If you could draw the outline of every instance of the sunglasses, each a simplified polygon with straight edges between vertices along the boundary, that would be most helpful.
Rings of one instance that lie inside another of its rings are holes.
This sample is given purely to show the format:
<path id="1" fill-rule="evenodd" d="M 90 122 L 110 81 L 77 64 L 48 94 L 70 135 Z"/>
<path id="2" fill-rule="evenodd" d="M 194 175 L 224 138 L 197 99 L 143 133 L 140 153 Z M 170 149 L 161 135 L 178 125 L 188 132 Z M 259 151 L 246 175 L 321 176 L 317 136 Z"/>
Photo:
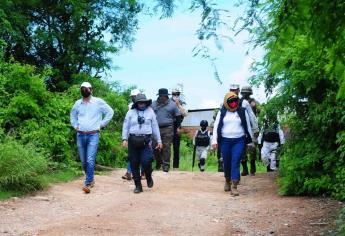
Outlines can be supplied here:
<path id="1" fill-rule="evenodd" d="M 227 99 L 227 102 L 228 104 L 234 102 L 238 102 L 239 100 L 239 98 L 235 97 L 237 98 L 233 97 L 231 97 Z"/>
<path id="2" fill-rule="evenodd" d="M 179 93 L 172 93 L 173 96 L 179 96 L 181 94 Z"/>

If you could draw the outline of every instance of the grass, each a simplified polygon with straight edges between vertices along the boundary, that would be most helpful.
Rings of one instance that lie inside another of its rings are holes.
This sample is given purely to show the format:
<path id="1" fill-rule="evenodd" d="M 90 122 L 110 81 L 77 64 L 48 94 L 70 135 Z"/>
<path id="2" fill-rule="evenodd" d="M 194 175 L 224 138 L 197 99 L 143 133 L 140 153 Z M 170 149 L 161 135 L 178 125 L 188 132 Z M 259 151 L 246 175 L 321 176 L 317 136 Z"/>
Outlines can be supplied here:
<path id="1" fill-rule="evenodd" d="M 61 170 L 53 172 L 54 173 L 45 174 L 44 177 L 47 182 L 50 183 L 68 182 L 73 180 L 81 176 L 82 175 L 82 171 L 77 170 L 73 169 L 64 169 L 66 170 Z"/>
<path id="2" fill-rule="evenodd" d="M 217 172 L 218 170 L 218 160 L 216 155 L 209 154 L 207 158 L 206 163 L 205 171 L 208 172 Z M 179 170 L 184 171 L 192 171 L 192 154 L 189 156 L 181 156 L 180 158 L 180 162 L 179 166 L 180 166 Z M 256 161 L 256 173 L 265 173 L 266 171 L 266 166 L 263 165 L 261 161 Z M 193 171 L 199 171 L 199 169 L 197 165 L 198 164 L 198 160 L 195 160 L 195 165 L 193 169 Z M 248 169 L 249 167 L 249 160 L 248 162 Z M 242 170 L 242 164 L 241 166 L 241 172 Z"/>
<path id="3" fill-rule="evenodd" d="M 329 235 L 330 236 L 341 236 L 345 235 L 345 207 L 343 207 L 342 210 L 340 210 L 338 217 L 336 221 L 336 228 L 331 231 Z"/>
<path id="4" fill-rule="evenodd" d="M 192 148 L 188 147 L 182 140 L 181 144 L 179 170 L 184 171 L 192 171 L 192 160 L 193 152 Z M 213 151 L 209 151 L 206 163 L 205 171 L 208 172 L 217 172 L 218 170 L 218 160 L 216 155 Z M 266 172 L 266 166 L 263 165 L 261 161 L 256 161 L 256 165 L 257 173 L 261 173 Z M 198 164 L 198 160 L 196 158 L 195 163 L 195 165 L 193 169 L 193 171 L 200 171 L 197 165 Z M 248 162 L 248 169 L 249 167 L 249 160 Z M 242 165 L 241 167 L 241 172 L 242 170 Z"/>
<path id="5" fill-rule="evenodd" d="M 23 196 L 24 194 L 23 192 L 15 191 L 7 191 L 0 189 L 0 200 L 3 200 L 8 199 L 12 197 L 14 197 Z"/>
<path id="6" fill-rule="evenodd" d="M 66 169 L 59 170 L 49 173 L 44 174 L 43 173 L 42 178 L 44 181 L 46 186 L 49 186 L 49 184 L 57 183 L 62 182 L 68 182 L 73 180 L 81 176 L 83 172 L 79 170 L 66 168 Z M 0 189 L 0 200 L 4 200 L 8 199 L 12 197 L 18 197 L 27 195 L 29 193 L 22 191 L 11 191 Z"/>

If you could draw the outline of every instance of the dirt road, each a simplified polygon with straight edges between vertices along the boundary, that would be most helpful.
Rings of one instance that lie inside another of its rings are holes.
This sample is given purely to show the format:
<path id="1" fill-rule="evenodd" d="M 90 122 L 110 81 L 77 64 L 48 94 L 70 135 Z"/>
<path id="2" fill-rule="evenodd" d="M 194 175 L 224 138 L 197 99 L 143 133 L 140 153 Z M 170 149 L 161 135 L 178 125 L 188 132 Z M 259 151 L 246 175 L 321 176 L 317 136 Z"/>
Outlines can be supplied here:
<path id="1" fill-rule="evenodd" d="M 96 185 L 88 195 L 81 192 L 82 179 L 67 183 L 54 185 L 47 191 L 39 193 L 35 196 L 11 199 L 0 203 L 0 235 L 256 235 L 321 235 L 329 229 L 333 227 L 335 215 L 342 204 L 332 200 L 318 198 L 296 197 L 281 197 L 276 194 L 275 174 L 259 174 L 253 177 L 244 177 L 239 187 L 240 197 L 232 197 L 223 191 L 223 176 L 219 173 L 208 173 L 172 172 L 165 174 L 161 172 L 154 172 L 155 186 L 151 189 L 147 189 L 144 181 L 144 192 L 140 194 L 133 194 L 133 182 L 124 181 L 120 178 L 125 170 L 116 170 L 105 176 L 95 176 Z"/>

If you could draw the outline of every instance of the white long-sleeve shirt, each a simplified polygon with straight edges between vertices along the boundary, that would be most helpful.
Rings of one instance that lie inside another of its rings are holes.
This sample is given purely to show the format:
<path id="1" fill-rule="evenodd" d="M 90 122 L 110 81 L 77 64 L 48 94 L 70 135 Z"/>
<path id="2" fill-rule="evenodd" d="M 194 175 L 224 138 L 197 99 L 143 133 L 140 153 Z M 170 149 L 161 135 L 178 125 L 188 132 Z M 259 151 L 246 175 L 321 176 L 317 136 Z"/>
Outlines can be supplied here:
<path id="1" fill-rule="evenodd" d="M 253 132 L 254 133 L 260 132 L 259 131 L 257 119 L 252 109 L 252 108 L 249 103 L 246 99 L 243 99 L 242 103 L 242 107 L 246 109 L 249 119 L 251 128 Z"/>
<path id="2" fill-rule="evenodd" d="M 245 136 L 245 132 L 242 126 L 240 117 L 236 111 L 234 112 L 226 111 L 223 122 L 224 123 L 221 132 L 222 137 L 229 138 L 239 138 Z M 212 140 L 212 144 L 217 144 L 218 135 L 217 131 L 220 119 L 220 115 L 221 111 L 218 111 L 216 119 L 214 125 Z M 245 111 L 245 115 L 249 134 L 250 134 L 253 139 L 253 135 L 247 111 Z"/>
<path id="3" fill-rule="evenodd" d="M 82 98 L 76 101 L 71 111 L 70 116 L 70 121 L 72 126 L 79 131 L 91 131 L 100 130 L 100 128 L 104 127 L 109 123 L 113 116 L 114 112 L 113 110 L 103 99 L 92 96 L 89 102 L 84 102 Z"/>

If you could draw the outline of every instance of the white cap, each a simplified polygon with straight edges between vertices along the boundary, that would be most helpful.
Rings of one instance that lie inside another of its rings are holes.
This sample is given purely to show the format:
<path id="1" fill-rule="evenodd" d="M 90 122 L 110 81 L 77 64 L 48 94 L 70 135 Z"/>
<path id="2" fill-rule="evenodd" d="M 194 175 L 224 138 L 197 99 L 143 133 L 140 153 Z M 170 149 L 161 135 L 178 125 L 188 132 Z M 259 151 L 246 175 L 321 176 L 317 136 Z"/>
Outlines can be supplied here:
<path id="1" fill-rule="evenodd" d="M 136 96 L 141 93 L 139 89 L 135 89 L 131 90 L 130 96 Z"/>
<path id="2" fill-rule="evenodd" d="M 236 90 L 240 88 L 240 85 L 238 84 L 230 84 L 230 88 L 228 89 L 232 90 Z"/>
<path id="3" fill-rule="evenodd" d="M 173 88 L 172 91 L 172 93 L 180 93 L 180 92 L 179 88 Z"/>
<path id="4" fill-rule="evenodd" d="M 91 84 L 88 82 L 84 82 L 79 86 L 82 87 L 92 88 Z"/>

